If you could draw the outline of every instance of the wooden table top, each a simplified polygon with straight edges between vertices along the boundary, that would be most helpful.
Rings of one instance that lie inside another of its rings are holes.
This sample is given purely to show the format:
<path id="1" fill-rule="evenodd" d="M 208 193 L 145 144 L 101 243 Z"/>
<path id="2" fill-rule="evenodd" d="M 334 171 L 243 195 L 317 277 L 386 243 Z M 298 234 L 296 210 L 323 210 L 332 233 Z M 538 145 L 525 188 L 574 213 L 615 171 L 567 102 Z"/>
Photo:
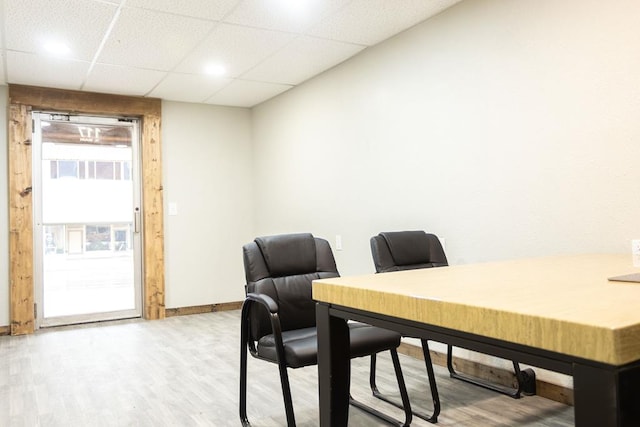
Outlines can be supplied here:
<path id="1" fill-rule="evenodd" d="M 633 266 L 631 255 L 610 255 L 557 256 L 454 266 L 317 280 L 313 281 L 313 296 L 315 300 L 444 327 L 561 353 L 618 366 L 640 359 L 640 283 L 615 282 L 607 281 L 608 277 L 640 272 L 639 268 Z"/>

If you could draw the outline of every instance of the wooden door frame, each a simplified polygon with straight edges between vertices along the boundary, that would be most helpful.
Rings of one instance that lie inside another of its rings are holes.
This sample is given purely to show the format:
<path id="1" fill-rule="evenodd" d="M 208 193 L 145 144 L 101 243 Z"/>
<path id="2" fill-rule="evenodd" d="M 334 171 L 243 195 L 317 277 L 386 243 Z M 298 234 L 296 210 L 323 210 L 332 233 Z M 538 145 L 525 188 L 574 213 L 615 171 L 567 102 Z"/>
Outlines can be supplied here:
<path id="1" fill-rule="evenodd" d="M 143 250 L 142 264 L 143 272 L 143 317 L 148 320 L 165 318 L 164 247 L 162 171 L 160 133 L 161 125 L 161 100 L 153 98 L 132 97 L 18 85 L 9 85 L 8 167 L 9 175 L 9 222 L 10 334 L 15 335 L 34 333 L 35 326 L 33 258 L 34 254 L 33 242 L 32 161 L 32 109 L 78 114 L 138 117 L 141 121 L 141 163 L 142 207 L 144 230 L 142 242 Z"/>

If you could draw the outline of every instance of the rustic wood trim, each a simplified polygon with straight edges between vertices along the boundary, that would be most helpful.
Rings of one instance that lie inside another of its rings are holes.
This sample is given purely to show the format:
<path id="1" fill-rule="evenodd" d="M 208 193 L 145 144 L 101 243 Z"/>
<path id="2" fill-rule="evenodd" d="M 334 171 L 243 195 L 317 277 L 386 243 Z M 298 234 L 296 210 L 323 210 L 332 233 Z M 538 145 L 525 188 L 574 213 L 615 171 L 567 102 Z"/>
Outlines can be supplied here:
<path id="1" fill-rule="evenodd" d="M 0 336 L 5 336 L 10 335 L 11 330 L 10 326 L 0 326 Z"/>
<path id="2" fill-rule="evenodd" d="M 508 370 L 495 367 L 453 356 L 453 365 L 457 371 L 478 377 L 502 385 L 512 387 L 516 384 L 516 379 L 514 373 Z M 573 405 L 573 390 L 569 388 L 536 379 L 536 395 L 552 400 L 569 405 Z M 398 352 L 420 360 L 424 360 L 421 347 L 413 344 L 403 342 L 398 349 Z M 446 367 L 447 363 L 446 354 L 436 351 L 430 350 L 430 354 L 433 364 Z"/>
<path id="3" fill-rule="evenodd" d="M 164 241 L 163 218 L 163 195 L 160 130 L 161 126 L 161 103 L 159 99 L 123 96 L 18 85 L 9 85 L 10 121 L 9 149 L 10 197 L 10 264 L 11 334 L 31 333 L 34 329 L 33 245 L 32 202 L 30 195 L 20 196 L 20 192 L 31 184 L 31 151 L 23 142 L 31 138 L 31 109 L 71 113 L 137 117 L 141 119 L 141 161 L 142 207 L 144 230 L 143 243 L 143 316 L 147 319 L 160 319 L 165 317 Z"/>
<path id="4" fill-rule="evenodd" d="M 100 115 L 107 114 L 128 115 L 141 117 L 148 115 L 161 116 L 161 99 L 147 98 L 68 90 L 11 84 L 9 88 L 9 96 L 10 104 L 20 104 L 32 106 L 32 108 L 81 114 L 95 114 Z"/>
<path id="5" fill-rule="evenodd" d="M 194 306 L 183 307 L 175 308 L 169 308 L 165 309 L 165 313 L 166 317 L 180 316 L 185 315 L 198 314 L 224 311 L 239 310 L 242 305 L 242 301 L 236 302 L 229 302 L 223 303 Z"/>
<path id="6" fill-rule="evenodd" d="M 568 405 L 573 406 L 574 402 L 573 389 L 555 384 L 542 381 L 536 379 L 536 395 Z"/>
<path id="7" fill-rule="evenodd" d="M 160 132 L 161 119 L 160 114 L 146 114 L 143 119 L 141 156 L 142 164 L 142 196 L 144 233 L 143 238 L 143 255 L 144 263 L 143 272 L 144 294 L 144 318 L 149 319 L 161 319 L 165 317 L 164 250 L 163 200 L 162 171 Z"/>
<path id="8" fill-rule="evenodd" d="M 33 234 L 32 211 L 32 195 L 30 190 L 32 185 L 31 160 L 31 113 L 29 107 L 24 105 L 10 105 L 9 112 L 9 133 L 8 138 L 9 150 L 8 154 L 9 190 L 9 240 L 10 260 L 9 264 L 10 296 L 10 330 L 12 335 L 33 333 L 35 327 L 33 285 Z"/>

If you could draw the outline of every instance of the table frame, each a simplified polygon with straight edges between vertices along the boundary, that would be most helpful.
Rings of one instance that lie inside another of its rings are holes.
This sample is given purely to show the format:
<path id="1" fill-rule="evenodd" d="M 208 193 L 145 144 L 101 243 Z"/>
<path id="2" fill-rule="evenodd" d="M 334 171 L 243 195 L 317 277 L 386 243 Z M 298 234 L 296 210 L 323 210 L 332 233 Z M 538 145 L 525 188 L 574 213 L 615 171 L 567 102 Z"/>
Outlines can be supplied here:
<path id="1" fill-rule="evenodd" d="M 628 427 L 640 425 L 640 360 L 621 366 L 610 365 L 573 356 L 433 325 L 332 304 L 317 302 L 316 315 L 318 335 L 318 350 L 320 425 L 326 427 L 347 426 L 348 420 L 349 375 L 348 332 L 346 320 L 354 320 L 396 331 L 404 335 L 442 342 L 463 348 L 521 362 L 530 365 L 573 376 L 575 425 L 579 427 Z"/>

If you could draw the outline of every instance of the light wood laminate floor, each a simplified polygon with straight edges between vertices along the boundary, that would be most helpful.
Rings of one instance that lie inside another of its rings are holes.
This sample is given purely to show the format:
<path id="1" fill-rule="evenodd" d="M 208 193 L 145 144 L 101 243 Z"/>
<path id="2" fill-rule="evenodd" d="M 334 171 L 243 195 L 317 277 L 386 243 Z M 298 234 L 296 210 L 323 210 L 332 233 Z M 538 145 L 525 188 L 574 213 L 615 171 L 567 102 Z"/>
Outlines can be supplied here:
<path id="1" fill-rule="evenodd" d="M 30 336 L 0 337 L 0 426 L 83 426 L 238 426 L 239 310 L 168 318 L 157 321 L 134 320 L 40 330 Z M 437 426 L 573 426 L 573 408 L 535 396 L 515 400 L 450 378 L 445 368 L 435 366 L 443 409 Z M 286 426 L 277 366 L 249 357 L 249 417 L 254 427 Z M 298 425 L 304 427 L 318 426 L 317 368 L 309 367 L 290 371 L 294 404 Z M 416 406 L 426 405 L 426 374 L 421 361 L 400 355 L 412 402 Z M 355 360 L 352 366 L 352 394 L 401 418 L 400 411 L 368 396 L 368 358 Z M 396 392 L 395 379 L 389 356 L 379 360 L 379 385 L 382 391 Z M 354 408 L 350 408 L 350 426 L 379 426 L 386 425 Z M 414 419 L 413 426 L 432 426 L 419 419 Z"/>

